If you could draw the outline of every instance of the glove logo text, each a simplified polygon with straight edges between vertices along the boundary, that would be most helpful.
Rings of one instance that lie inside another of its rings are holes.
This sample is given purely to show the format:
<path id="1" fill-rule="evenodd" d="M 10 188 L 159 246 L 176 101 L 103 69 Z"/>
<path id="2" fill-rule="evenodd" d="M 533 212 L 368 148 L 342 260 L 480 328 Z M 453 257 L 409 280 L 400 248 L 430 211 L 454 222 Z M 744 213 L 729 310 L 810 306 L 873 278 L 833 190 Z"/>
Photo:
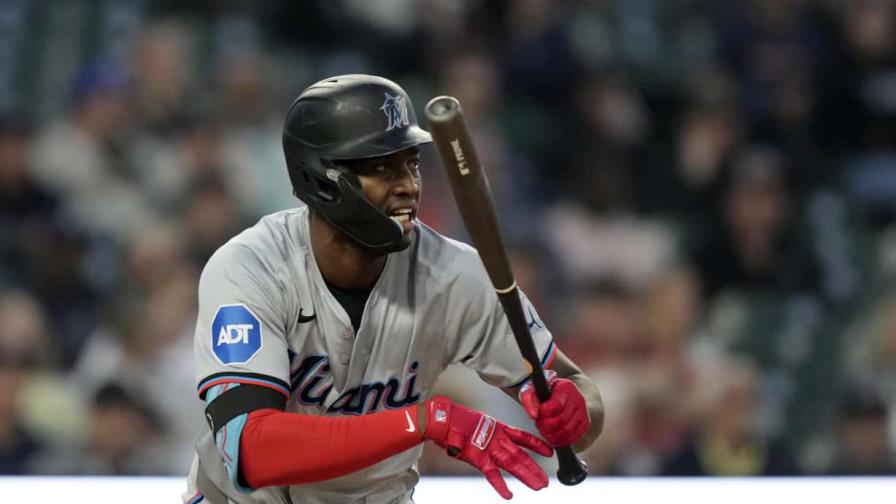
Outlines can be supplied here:
<path id="1" fill-rule="evenodd" d="M 483 451 L 489 443 L 495 429 L 496 422 L 491 416 L 484 415 L 481 418 L 474 432 L 470 443 Z"/>

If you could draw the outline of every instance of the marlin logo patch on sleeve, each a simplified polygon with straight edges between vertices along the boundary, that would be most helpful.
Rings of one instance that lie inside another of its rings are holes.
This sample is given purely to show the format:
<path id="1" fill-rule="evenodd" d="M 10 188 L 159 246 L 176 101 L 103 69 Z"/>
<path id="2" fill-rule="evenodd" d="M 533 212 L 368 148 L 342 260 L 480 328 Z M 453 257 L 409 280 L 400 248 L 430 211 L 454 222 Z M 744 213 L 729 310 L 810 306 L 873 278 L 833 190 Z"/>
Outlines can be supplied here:
<path id="1" fill-rule="evenodd" d="M 540 319 L 533 305 L 526 295 L 520 292 L 521 301 L 524 307 L 525 314 L 528 327 L 530 330 L 543 329 L 545 328 L 544 324 Z"/>
<path id="2" fill-rule="evenodd" d="M 211 342 L 213 351 L 219 361 L 223 364 L 247 363 L 262 347 L 262 333 L 260 321 L 244 303 L 229 305 L 223 305 L 219 307 L 211 326 Z"/>

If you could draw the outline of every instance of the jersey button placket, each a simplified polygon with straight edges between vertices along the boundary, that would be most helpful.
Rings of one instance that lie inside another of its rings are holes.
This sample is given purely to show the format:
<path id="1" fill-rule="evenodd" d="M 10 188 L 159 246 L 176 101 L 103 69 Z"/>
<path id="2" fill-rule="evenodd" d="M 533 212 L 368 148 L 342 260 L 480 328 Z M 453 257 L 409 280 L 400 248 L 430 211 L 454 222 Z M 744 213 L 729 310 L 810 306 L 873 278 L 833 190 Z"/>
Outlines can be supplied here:
<path id="1" fill-rule="evenodd" d="M 348 355 L 343 354 L 338 357 L 339 364 L 345 365 L 348 364 L 350 359 Z"/>

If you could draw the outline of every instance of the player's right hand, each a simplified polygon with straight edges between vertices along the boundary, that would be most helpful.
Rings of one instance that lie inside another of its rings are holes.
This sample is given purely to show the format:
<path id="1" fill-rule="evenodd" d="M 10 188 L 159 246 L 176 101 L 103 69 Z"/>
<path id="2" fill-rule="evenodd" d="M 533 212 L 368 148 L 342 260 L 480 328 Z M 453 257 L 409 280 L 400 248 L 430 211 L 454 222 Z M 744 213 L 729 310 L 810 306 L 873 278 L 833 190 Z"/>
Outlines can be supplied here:
<path id="1" fill-rule="evenodd" d="M 424 436 L 446 450 L 449 455 L 464 461 L 476 467 L 503 498 L 511 500 L 512 496 L 499 470 L 504 469 L 535 491 L 548 486 L 548 479 L 545 473 L 521 447 L 526 448 L 544 456 L 550 456 L 553 450 L 548 444 L 531 434 L 504 424 L 485 414 L 457 404 L 444 397 L 437 396 L 423 404 L 426 409 L 426 424 Z"/>

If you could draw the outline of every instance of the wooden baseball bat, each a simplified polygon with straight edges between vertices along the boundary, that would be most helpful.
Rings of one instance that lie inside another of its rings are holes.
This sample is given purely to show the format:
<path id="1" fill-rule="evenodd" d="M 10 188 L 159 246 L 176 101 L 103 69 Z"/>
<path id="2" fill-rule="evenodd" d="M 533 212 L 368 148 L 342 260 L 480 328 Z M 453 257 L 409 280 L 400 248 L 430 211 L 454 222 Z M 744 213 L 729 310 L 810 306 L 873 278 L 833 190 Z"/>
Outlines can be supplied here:
<path id="1" fill-rule="evenodd" d="M 432 137 L 451 185 L 451 189 L 465 225 L 480 256 L 498 296 L 522 355 L 531 369 L 531 377 L 538 399 L 543 402 L 550 398 L 550 389 L 545 379 L 541 363 L 526 321 L 516 282 L 512 272 L 489 185 L 478 158 L 459 101 L 451 96 L 441 96 L 432 99 L 426 106 L 425 111 Z M 555 448 L 559 464 L 557 477 L 564 485 L 575 485 L 584 480 L 588 469 L 569 446 Z"/>

